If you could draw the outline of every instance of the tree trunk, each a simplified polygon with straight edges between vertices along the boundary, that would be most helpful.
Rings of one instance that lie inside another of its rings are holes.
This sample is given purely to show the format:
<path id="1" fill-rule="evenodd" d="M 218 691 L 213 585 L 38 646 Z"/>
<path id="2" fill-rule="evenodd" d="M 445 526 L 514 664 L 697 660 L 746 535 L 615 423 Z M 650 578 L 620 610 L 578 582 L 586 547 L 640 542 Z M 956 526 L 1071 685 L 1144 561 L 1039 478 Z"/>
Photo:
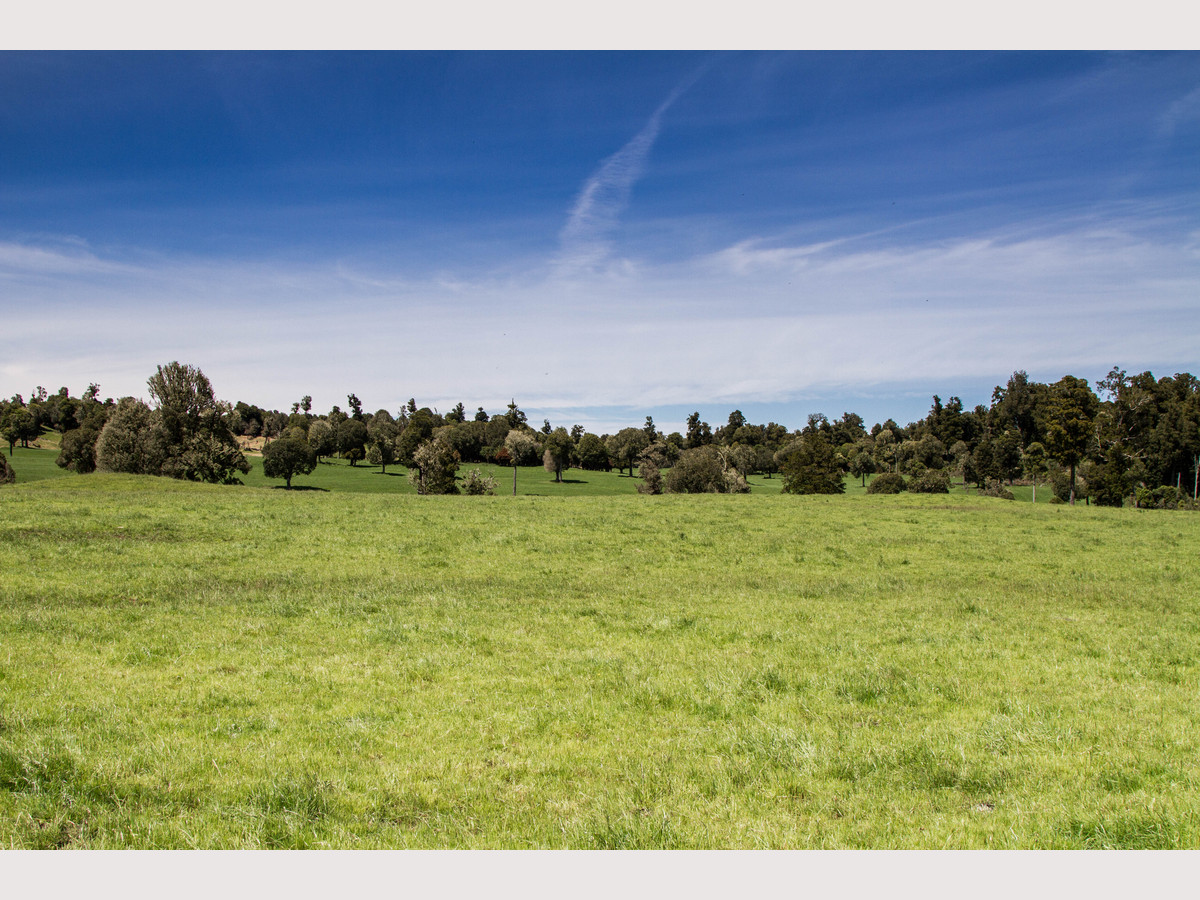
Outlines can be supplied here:
<path id="1" fill-rule="evenodd" d="M 290 473 L 285 476 L 285 482 L 287 489 L 290 489 L 291 474 Z"/>

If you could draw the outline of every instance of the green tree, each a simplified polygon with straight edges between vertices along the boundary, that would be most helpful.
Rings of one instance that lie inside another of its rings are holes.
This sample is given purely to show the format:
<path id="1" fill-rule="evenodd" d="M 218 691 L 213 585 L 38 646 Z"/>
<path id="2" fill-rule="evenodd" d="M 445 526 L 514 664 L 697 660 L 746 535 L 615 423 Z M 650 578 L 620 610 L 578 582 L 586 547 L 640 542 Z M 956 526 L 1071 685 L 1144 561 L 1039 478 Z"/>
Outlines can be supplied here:
<path id="1" fill-rule="evenodd" d="M 511 429 L 504 441 L 504 448 L 507 450 L 510 462 L 514 467 L 535 465 L 539 461 L 540 447 L 532 432 L 526 429 Z"/>
<path id="2" fill-rule="evenodd" d="M 650 440 L 645 430 L 631 427 L 622 429 L 615 435 L 608 438 L 606 444 L 609 454 L 621 473 L 628 467 L 631 478 L 636 460 L 650 446 Z"/>
<path id="3" fill-rule="evenodd" d="M 871 454 L 869 444 L 864 440 L 856 444 L 857 451 L 850 457 L 848 466 L 849 472 L 852 476 L 861 478 L 862 486 L 866 487 L 866 476 L 874 473 L 876 469 L 875 462 Z"/>
<path id="4" fill-rule="evenodd" d="M 0 423 L 0 435 L 9 445 L 9 454 L 11 455 L 17 443 L 21 443 L 22 447 L 28 447 L 28 442 L 37 438 L 40 433 L 35 417 L 27 407 L 13 403 L 10 407 Z"/>
<path id="5" fill-rule="evenodd" d="M 155 414 L 144 402 L 131 397 L 127 397 L 120 400 L 98 437 L 96 447 L 96 466 L 98 470 L 108 472 L 155 475 L 160 474 L 164 453 L 159 433 L 153 426 Z"/>
<path id="6" fill-rule="evenodd" d="M 544 444 L 544 465 L 547 470 L 554 473 L 556 482 L 561 484 L 563 470 L 569 466 L 571 457 L 575 447 L 570 435 L 564 427 L 558 427 L 546 436 Z"/>
<path id="7" fill-rule="evenodd" d="M 1032 494 L 1032 500 L 1036 503 L 1036 490 L 1039 478 L 1044 477 L 1048 472 L 1048 462 L 1044 445 L 1036 441 L 1026 447 L 1022 455 L 1022 468 L 1031 479 L 1033 487 Z"/>
<path id="8" fill-rule="evenodd" d="M 386 473 L 386 466 L 396 462 L 396 441 L 399 435 L 399 431 L 394 419 L 386 409 L 379 409 L 367 423 L 368 461 L 373 465 L 381 465 L 381 472 Z"/>
<path id="9" fill-rule="evenodd" d="M 457 494 L 458 490 L 455 479 L 458 466 L 458 460 L 453 451 L 444 440 L 432 439 L 420 445 L 413 454 L 413 463 L 409 473 L 409 479 L 420 495 L 437 494 Z"/>
<path id="10" fill-rule="evenodd" d="M 687 417 L 687 428 L 685 449 L 693 449 L 711 443 L 713 439 L 712 431 L 709 423 L 701 421 L 699 412 L 697 410 Z"/>
<path id="11" fill-rule="evenodd" d="M 101 432 L 88 421 L 82 426 L 65 432 L 62 437 L 59 456 L 55 459 L 58 466 L 80 474 L 92 473 L 96 467 L 96 445 Z"/>
<path id="12" fill-rule="evenodd" d="M 336 440 L 333 428 L 326 419 L 316 419 L 308 426 L 307 440 L 318 461 L 323 457 L 336 453 Z"/>
<path id="13" fill-rule="evenodd" d="M 148 381 L 149 396 L 157 405 L 153 427 L 158 434 L 164 454 L 161 470 L 162 474 L 181 479 L 214 483 L 231 483 L 237 481 L 234 472 L 248 473 L 250 468 L 229 427 L 231 407 L 216 400 L 210 381 L 198 367 L 172 362 L 159 368 Z"/>
<path id="14" fill-rule="evenodd" d="M 607 448 L 603 440 L 593 433 L 584 433 L 580 438 L 576 448 L 576 454 L 579 465 L 583 470 L 600 471 L 611 471 L 611 466 Z"/>
<path id="15" fill-rule="evenodd" d="M 814 430 L 792 444 L 782 462 L 781 471 L 783 482 L 782 490 L 787 493 L 804 494 L 839 494 L 845 491 L 843 473 L 835 450 L 822 433 Z"/>
<path id="16" fill-rule="evenodd" d="M 285 479 L 286 487 L 290 489 L 292 476 L 300 474 L 309 474 L 315 469 L 317 462 L 316 454 L 308 442 L 295 433 L 290 432 L 266 445 L 263 450 L 263 472 L 266 477 Z"/>
<path id="17" fill-rule="evenodd" d="M 367 426 L 362 422 L 355 419 L 347 419 L 340 427 L 338 431 L 338 449 L 344 458 L 348 458 L 352 466 L 365 457 L 365 448 L 368 438 Z"/>
<path id="18" fill-rule="evenodd" d="M 1051 386 L 1051 397 L 1048 405 L 1045 446 L 1050 456 L 1062 465 L 1069 468 L 1071 485 L 1069 501 L 1074 506 L 1077 465 L 1085 458 L 1092 436 L 1093 421 L 1098 411 L 1099 401 L 1088 385 L 1086 380 L 1067 375 Z"/>
<path id="19" fill-rule="evenodd" d="M 638 493 L 653 495 L 660 495 L 663 491 L 663 479 L 659 467 L 649 460 L 644 460 L 639 467 L 639 473 L 642 481 L 637 487 Z"/>

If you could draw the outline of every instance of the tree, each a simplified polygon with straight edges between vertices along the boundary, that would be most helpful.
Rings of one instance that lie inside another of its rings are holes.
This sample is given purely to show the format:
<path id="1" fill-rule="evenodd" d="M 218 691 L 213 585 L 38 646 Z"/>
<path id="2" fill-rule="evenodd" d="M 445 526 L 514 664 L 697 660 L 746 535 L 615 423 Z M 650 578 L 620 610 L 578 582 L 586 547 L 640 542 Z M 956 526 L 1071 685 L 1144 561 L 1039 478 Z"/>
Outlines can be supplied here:
<path id="1" fill-rule="evenodd" d="M 643 494 L 658 495 L 663 492 L 663 479 L 659 467 L 651 461 L 645 459 L 639 467 L 639 473 L 643 482 L 637 486 L 638 492 Z"/>
<path id="2" fill-rule="evenodd" d="M 153 428 L 153 411 L 143 402 L 130 396 L 120 400 L 98 437 L 96 447 L 96 468 L 105 472 L 160 475 L 164 453 L 159 432 Z"/>
<path id="3" fill-rule="evenodd" d="M 514 467 L 535 465 L 539 459 L 540 453 L 539 445 L 531 432 L 527 430 L 511 429 L 504 441 L 504 447 L 508 452 L 510 462 Z"/>
<path id="4" fill-rule="evenodd" d="M 632 478 L 634 464 L 637 459 L 650 444 L 650 440 L 644 430 L 630 427 L 622 429 L 615 435 L 608 438 L 606 444 L 610 456 L 613 460 L 622 474 L 627 467 Z"/>
<path id="5" fill-rule="evenodd" d="M 437 494 L 453 494 L 458 493 L 455 477 L 458 466 L 458 461 L 454 453 L 445 441 L 434 439 L 421 444 L 413 454 L 413 463 L 409 475 L 410 481 L 420 495 Z"/>
<path id="6" fill-rule="evenodd" d="M 543 462 L 546 470 L 554 473 L 556 482 L 561 484 L 563 469 L 569 466 L 571 456 L 575 449 L 574 444 L 565 428 L 559 426 L 546 436 Z"/>
<path id="7" fill-rule="evenodd" d="M 697 410 L 687 417 L 687 429 L 685 449 L 693 449 L 711 443 L 713 438 L 710 424 L 701 421 L 699 412 Z"/>
<path id="8" fill-rule="evenodd" d="M 96 445 L 101 432 L 89 422 L 85 422 L 84 426 L 67 431 L 63 434 L 60 447 L 60 455 L 55 459 L 58 466 L 80 474 L 92 473 L 96 467 Z"/>
<path id="9" fill-rule="evenodd" d="M 844 494 L 845 488 L 842 471 L 834 448 L 820 431 L 815 431 L 807 434 L 789 447 L 781 465 L 783 483 L 782 490 L 787 493 L 804 494 Z"/>
<path id="10" fill-rule="evenodd" d="M 862 478 L 862 487 L 866 486 L 866 476 L 874 473 L 876 469 L 875 463 L 870 451 L 870 447 L 866 439 L 856 444 L 857 451 L 849 459 L 849 472 L 852 476 Z"/>
<path id="11" fill-rule="evenodd" d="M 386 467 L 396 461 L 396 440 L 399 433 L 394 419 L 386 409 L 381 409 L 367 422 L 367 440 L 369 444 L 367 459 L 373 465 L 381 465 L 381 473 L 386 473 Z"/>
<path id="12" fill-rule="evenodd" d="M 290 489 L 292 476 L 299 474 L 310 474 L 317 465 L 316 453 L 306 440 L 292 431 L 266 445 L 263 450 L 263 471 L 265 476 L 271 478 L 285 478 L 286 488 Z"/>
<path id="13" fill-rule="evenodd" d="M 153 425 L 163 449 L 162 474 L 181 479 L 214 483 L 235 483 L 234 472 L 248 473 L 250 468 L 229 427 L 230 406 L 216 401 L 210 381 L 199 368 L 172 362 L 159 368 L 148 381 L 149 396 L 157 403 Z"/>
<path id="14" fill-rule="evenodd" d="M 1048 407 L 1045 447 L 1050 456 L 1063 465 L 1069 467 L 1071 485 L 1069 501 L 1074 506 L 1077 464 L 1085 457 L 1092 435 L 1092 427 L 1099 405 L 1099 400 L 1089 387 L 1086 380 L 1067 375 L 1051 386 L 1051 397 Z"/>
<path id="15" fill-rule="evenodd" d="M 598 436 L 592 433 L 584 433 L 579 439 L 576 449 L 576 455 L 579 465 L 582 469 L 594 471 L 611 471 L 611 465 L 606 445 Z"/>
<path id="16" fill-rule="evenodd" d="M 527 420 L 527 416 L 515 403 L 515 398 L 510 403 L 507 408 L 506 416 L 511 429 L 516 429 L 525 424 Z"/>
<path id="17" fill-rule="evenodd" d="M 0 422 L 0 434 L 9 445 L 10 457 L 17 442 L 28 448 L 28 442 L 37 438 L 40 432 L 35 418 L 28 408 L 13 404 Z"/>
<path id="18" fill-rule="evenodd" d="M 310 424 L 307 434 L 307 441 L 319 463 L 320 457 L 329 456 L 336 452 L 336 441 L 333 426 L 325 419 L 316 419 Z"/>
<path id="19" fill-rule="evenodd" d="M 1047 462 L 1047 457 L 1044 446 L 1036 441 L 1027 446 L 1022 456 L 1022 467 L 1032 480 L 1033 488 L 1033 502 L 1036 502 L 1036 489 L 1039 477 L 1046 475 L 1048 471 Z"/>
<path id="20" fill-rule="evenodd" d="M 367 426 L 363 422 L 353 419 L 347 419 L 338 430 L 338 450 L 346 458 L 350 460 L 351 466 L 355 466 L 358 460 L 364 459 L 365 453 L 365 448 L 368 438 Z"/>

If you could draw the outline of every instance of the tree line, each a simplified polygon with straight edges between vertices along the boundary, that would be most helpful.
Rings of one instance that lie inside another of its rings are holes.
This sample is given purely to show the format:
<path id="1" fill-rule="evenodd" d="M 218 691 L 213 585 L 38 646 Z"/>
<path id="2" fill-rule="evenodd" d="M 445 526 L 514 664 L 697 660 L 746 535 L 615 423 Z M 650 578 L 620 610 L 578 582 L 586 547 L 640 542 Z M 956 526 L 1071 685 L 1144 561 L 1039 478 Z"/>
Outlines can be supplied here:
<path id="1" fill-rule="evenodd" d="M 1006 488 L 1019 479 L 1050 490 L 1057 501 L 1178 508 L 1195 506 L 1200 487 L 1200 383 L 1188 373 L 1155 379 L 1151 372 L 1131 375 L 1116 367 L 1092 389 L 1086 380 L 1068 375 L 1051 384 L 1032 381 L 1020 370 L 994 390 L 990 405 L 966 409 L 959 398 L 934 396 L 927 416 L 903 426 L 891 419 L 867 429 L 862 417 L 847 411 L 836 421 L 814 412 L 802 428 L 791 430 L 777 423 L 753 424 L 737 409 L 717 428 L 702 420 L 696 411 L 687 418 L 685 432 L 662 433 L 649 415 L 642 426 L 599 435 L 574 427 L 532 426 L 514 399 L 502 413 L 468 412 L 461 402 L 444 414 L 411 400 L 394 414 L 384 408 L 368 414 L 356 394 L 347 395 L 347 407 L 314 414 L 311 396 L 302 397 L 287 413 L 239 401 L 233 405 L 218 400 L 207 377 L 198 368 L 174 362 L 159 367 L 147 382 L 151 404 L 132 397 L 101 401 L 96 383 L 75 399 L 64 386 L 53 396 L 39 386 L 27 402 L 19 395 L 0 403 L 0 433 L 12 452 L 51 428 L 62 433 L 58 465 L 76 472 L 104 471 L 159 475 L 229 484 L 250 470 L 236 438 L 263 437 L 264 474 L 285 480 L 311 472 L 323 457 L 381 467 L 405 467 L 418 493 L 493 493 L 496 483 L 475 469 L 459 479 L 458 467 L 478 463 L 518 466 L 542 465 L 560 481 L 567 468 L 638 473 L 641 492 L 747 492 L 749 476 L 781 477 L 784 492 L 841 493 L 846 475 L 872 481 L 869 491 L 947 492 L 953 479 L 998 496 L 1013 496 Z"/>

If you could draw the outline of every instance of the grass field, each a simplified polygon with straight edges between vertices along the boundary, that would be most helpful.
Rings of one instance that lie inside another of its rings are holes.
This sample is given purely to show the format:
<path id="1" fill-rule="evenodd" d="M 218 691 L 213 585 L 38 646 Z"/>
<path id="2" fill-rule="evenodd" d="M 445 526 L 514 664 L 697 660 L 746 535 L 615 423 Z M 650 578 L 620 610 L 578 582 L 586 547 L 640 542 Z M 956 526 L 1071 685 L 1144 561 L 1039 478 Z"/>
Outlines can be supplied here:
<path id="1" fill-rule="evenodd" d="M 746 496 L 443 497 L 206 486 L 127 476 L 23 477 L 32 470 L 17 450 L 18 485 L 0 489 L 0 847 L 591 847 L 1200 848 L 1199 524 L 1190 514 L 1036 505 L 969 496 L 797 497 L 759 492 Z"/>

